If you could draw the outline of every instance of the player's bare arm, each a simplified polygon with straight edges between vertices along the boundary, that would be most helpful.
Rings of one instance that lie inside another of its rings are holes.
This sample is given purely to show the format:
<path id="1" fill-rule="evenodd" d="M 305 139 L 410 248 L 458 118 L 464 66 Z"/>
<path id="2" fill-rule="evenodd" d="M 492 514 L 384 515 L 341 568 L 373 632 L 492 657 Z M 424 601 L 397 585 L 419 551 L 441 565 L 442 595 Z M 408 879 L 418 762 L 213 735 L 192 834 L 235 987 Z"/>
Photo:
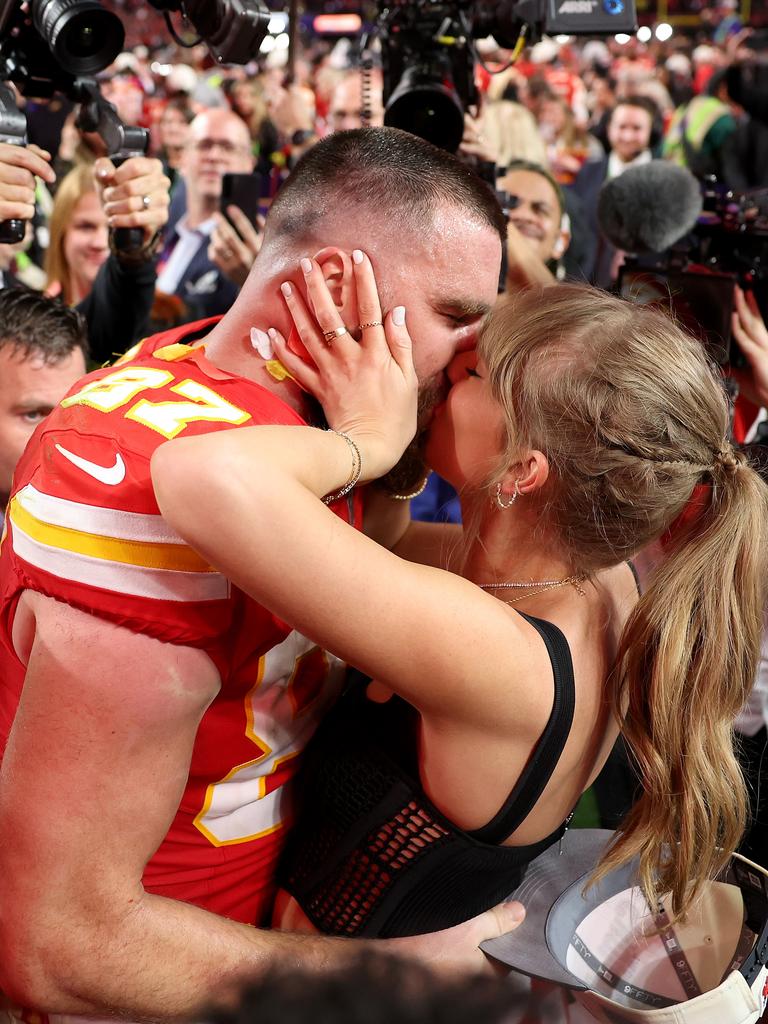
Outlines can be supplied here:
<path id="1" fill-rule="evenodd" d="M 11 1000 L 49 1012 L 128 1016 L 166 1020 L 189 1014 L 268 965 L 290 958 L 311 970 L 342 961 L 359 949 L 358 942 L 264 931 L 219 917 L 191 905 L 147 893 L 141 883 L 143 869 L 168 829 L 183 790 L 198 722 L 219 687 L 218 675 L 207 654 L 137 634 L 45 597 L 26 592 L 16 617 L 13 642 L 28 667 L 23 693 L 0 772 L 0 832 L 15 842 L 0 844 L 0 946 L 6 951 L 0 965 L 0 988 Z M 462 926 L 424 939 L 392 940 L 382 945 L 449 970 L 482 967 L 479 940 L 515 927 L 523 913 L 516 905 L 485 914 Z"/>

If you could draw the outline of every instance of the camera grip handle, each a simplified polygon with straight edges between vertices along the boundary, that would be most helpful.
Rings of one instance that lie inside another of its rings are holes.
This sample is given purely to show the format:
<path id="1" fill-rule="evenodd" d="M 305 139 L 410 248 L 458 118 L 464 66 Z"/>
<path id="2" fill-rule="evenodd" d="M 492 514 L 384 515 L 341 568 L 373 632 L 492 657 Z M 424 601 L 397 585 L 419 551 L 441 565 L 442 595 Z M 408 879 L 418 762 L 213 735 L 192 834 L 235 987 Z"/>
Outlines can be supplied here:
<path id="1" fill-rule="evenodd" d="M 0 222 L 0 244 L 14 244 L 24 241 L 26 230 L 26 222 L 22 220 L 14 218 Z"/>
<path id="2" fill-rule="evenodd" d="M 114 248 L 122 252 L 129 253 L 141 250 L 145 243 L 144 232 L 142 228 L 133 227 L 133 228 L 118 227 L 114 229 L 112 233 Z"/>

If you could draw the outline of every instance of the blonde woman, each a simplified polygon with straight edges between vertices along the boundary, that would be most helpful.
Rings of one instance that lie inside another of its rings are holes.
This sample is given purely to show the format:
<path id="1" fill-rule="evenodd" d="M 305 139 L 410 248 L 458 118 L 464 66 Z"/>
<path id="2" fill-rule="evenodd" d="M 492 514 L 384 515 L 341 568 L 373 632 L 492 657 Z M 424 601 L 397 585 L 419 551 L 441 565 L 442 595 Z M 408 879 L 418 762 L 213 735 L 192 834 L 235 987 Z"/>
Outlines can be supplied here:
<path id="1" fill-rule="evenodd" d="M 303 260 L 312 315 L 295 288 L 284 289 L 297 331 L 315 363 L 309 367 L 272 331 L 273 345 L 288 370 L 322 401 L 331 429 L 265 426 L 179 439 L 156 450 L 152 475 L 163 515 L 206 559 L 278 616 L 375 680 L 348 693 L 322 726 L 305 768 L 305 799 L 282 879 L 293 902 L 284 900 L 283 922 L 346 935 L 400 935 L 454 924 L 516 888 L 530 860 L 561 837 L 571 809 L 598 773 L 621 728 L 635 755 L 643 780 L 643 796 L 619 831 L 600 871 L 639 855 L 641 882 L 649 896 L 671 892 L 675 914 L 686 912 L 701 885 L 724 863 L 743 831 L 746 800 L 732 745 L 732 724 L 752 685 L 759 650 L 768 570 L 768 488 L 729 443 L 727 396 L 699 346 L 661 313 L 574 285 L 532 290 L 491 314 L 476 354 L 460 353 L 449 368 L 450 390 L 431 420 L 426 452 L 431 465 L 460 492 L 465 529 L 458 547 L 438 526 L 402 522 L 389 551 L 336 518 L 323 503 L 391 470 L 416 429 L 416 384 L 404 309 L 382 315 L 369 261 L 353 252 L 362 335 L 359 342 L 344 328 L 315 261 Z M 695 522 L 677 531 L 677 544 L 640 599 L 626 560 L 669 529 L 696 492 L 702 508 Z"/>
<path id="2" fill-rule="evenodd" d="M 62 180 L 57 190 L 49 225 L 50 237 L 44 267 L 47 276 L 46 295 L 61 296 L 66 305 L 76 305 L 89 294 L 99 270 L 109 255 L 107 217 L 96 189 L 93 165 L 85 163 L 75 166 Z"/>

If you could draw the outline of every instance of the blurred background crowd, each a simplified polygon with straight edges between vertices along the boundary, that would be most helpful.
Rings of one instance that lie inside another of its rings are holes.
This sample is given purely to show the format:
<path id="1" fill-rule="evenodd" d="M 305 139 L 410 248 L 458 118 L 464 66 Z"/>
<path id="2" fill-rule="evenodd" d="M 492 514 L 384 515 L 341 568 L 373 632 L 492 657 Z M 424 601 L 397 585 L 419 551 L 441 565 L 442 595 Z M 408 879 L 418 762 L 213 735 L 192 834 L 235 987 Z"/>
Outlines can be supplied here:
<path id="1" fill-rule="evenodd" d="M 461 152 L 511 197 L 510 219 L 540 257 L 561 263 L 560 273 L 608 287 L 615 278 L 622 254 L 600 237 L 595 207 L 602 184 L 627 169 L 661 155 L 691 168 L 699 177 L 711 174 L 735 190 L 768 186 L 768 127 L 753 120 L 729 93 L 725 69 L 760 38 L 761 10 L 745 11 L 733 0 L 710 4 L 670 4 L 661 12 L 646 12 L 637 36 L 545 38 L 522 51 L 513 65 L 492 39 L 478 41 L 476 80 L 483 103 L 467 115 Z M 129 47 L 100 76 L 103 93 L 126 123 L 150 129 L 150 155 L 159 158 L 167 182 L 142 183 L 154 210 L 146 226 L 163 229 L 150 253 L 158 260 L 149 321 L 131 323 L 132 336 L 226 311 L 258 251 L 260 219 L 290 168 L 314 141 L 333 131 L 383 121 L 382 77 L 374 56 L 363 73 L 359 60 L 360 17 L 343 5 L 317 5 L 318 11 L 305 11 L 290 40 L 288 13 L 275 10 L 257 59 L 245 66 L 216 67 L 203 44 L 183 49 L 171 39 L 161 14 L 138 0 L 115 0 L 109 5 L 124 19 Z M 91 172 L 95 161 L 106 152 L 100 136 L 76 128 L 74 104 L 59 94 L 50 101 L 21 100 L 27 117 L 29 141 L 49 153 L 56 180 L 38 180 L 34 226 L 21 246 L 3 246 L 0 265 L 8 284 L 15 278 L 74 304 L 84 299 L 109 255 L 107 203 Z M 258 172 L 258 205 L 221 216 L 223 174 Z M 108 358 L 128 340 L 122 337 L 109 353 L 96 346 L 96 358 Z M 158 193 L 169 187 L 169 202 Z"/>

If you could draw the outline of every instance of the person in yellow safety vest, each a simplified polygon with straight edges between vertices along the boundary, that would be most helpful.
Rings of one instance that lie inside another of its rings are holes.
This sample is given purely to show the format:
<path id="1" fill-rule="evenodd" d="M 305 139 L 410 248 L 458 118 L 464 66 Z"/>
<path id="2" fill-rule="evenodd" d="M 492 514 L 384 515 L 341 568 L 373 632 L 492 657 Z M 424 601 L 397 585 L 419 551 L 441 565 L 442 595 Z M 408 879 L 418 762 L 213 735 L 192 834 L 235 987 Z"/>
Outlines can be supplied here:
<path id="1" fill-rule="evenodd" d="M 737 123 L 727 92 L 725 76 L 726 68 L 715 72 L 707 88 L 707 94 L 697 96 L 676 110 L 666 134 L 662 150 L 663 157 L 689 169 L 698 177 L 714 175 L 723 180 L 723 155 L 726 144 L 737 128 Z"/>

